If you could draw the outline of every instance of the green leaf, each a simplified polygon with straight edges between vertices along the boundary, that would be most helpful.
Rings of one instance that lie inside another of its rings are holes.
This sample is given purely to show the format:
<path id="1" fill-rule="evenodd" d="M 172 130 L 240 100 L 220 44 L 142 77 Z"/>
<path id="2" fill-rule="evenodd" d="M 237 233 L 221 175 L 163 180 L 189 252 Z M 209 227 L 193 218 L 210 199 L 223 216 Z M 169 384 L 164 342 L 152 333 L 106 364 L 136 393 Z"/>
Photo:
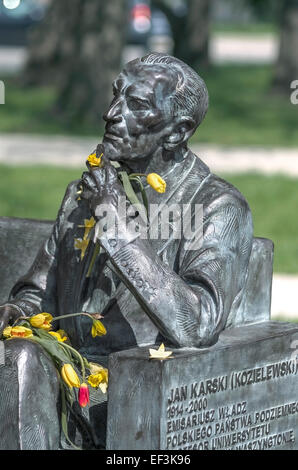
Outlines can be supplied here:
<path id="1" fill-rule="evenodd" d="M 136 179 L 140 187 L 142 197 L 144 205 L 146 210 L 147 216 L 148 218 L 148 209 L 149 211 L 148 205 L 148 201 L 146 193 L 140 177 L 137 177 Z"/>
<path id="2" fill-rule="evenodd" d="M 119 162 L 115 161 L 110 161 L 111 165 L 115 168 L 118 169 L 116 168 L 120 168 L 121 164 L 120 166 Z"/>
<path id="3" fill-rule="evenodd" d="M 73 357 L 69 350 L 63 348 L 62 343 L 60 343 L 56 340 L 52 341 L 52 339 L 45 338 L 41 336 L 35 336 L 30 338 L 30 340 L 34 341 L 41 345 L 45 350 L 53 359 L 58 365 L 62 365 L 66 363 L 73 362 Z"/>
<path id="4" fill-rule="evenodd" d="M 147 218 L 143 205 L 138 198 L 132 186 L 128 175 L 126 171 L 122 171 L 118 173 L 122 180 L 124 190 L 128 199 L 135 207 L 139 212 L 141 216 L 144 221 L 147 221 Z"/>
<path id="5" fill-rule="evenodd" d="M 67 411 L 66 397 L 66 393 L 64 385 L 61 382 L 61 424 L 62 430 L 67 440 L 74 449 L 78 450 L 82 450 L 82 449 L 76 446 L 70 439 L 68 433 Z"/>
<path id="6" fill-rule="evenodd" d="M 32 328 L 33 333 L 42 339 L 44 339 L 48 341 L 53 341 L 57 342 L 57 339 L 55 338 L 47 332 L 47 331 L 40 328 Z"/>

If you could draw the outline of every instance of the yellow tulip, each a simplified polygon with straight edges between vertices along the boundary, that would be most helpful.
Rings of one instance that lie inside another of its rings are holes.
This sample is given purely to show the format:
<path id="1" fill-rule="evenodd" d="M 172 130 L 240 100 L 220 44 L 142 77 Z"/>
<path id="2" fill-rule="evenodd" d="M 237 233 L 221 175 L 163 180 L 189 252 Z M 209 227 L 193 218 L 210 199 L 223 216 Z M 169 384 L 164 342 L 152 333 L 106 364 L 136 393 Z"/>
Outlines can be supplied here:
<path id="1" fill-rule="evenodd" d="M 70 388 L 75 387 L 80 388 L 80 381 L 78 376 L 71 364 L 64 364 L 61 370 L 61 374 L 62 378 L 64 381 Z"/>
<path id="2" fill-rule="evenodd" d="M 106 334 L 106 329 L 102 323 L 98 320 L 93 320 L 93 323 L 91 333 L 93 338 L 95 338 L 97 336 L 101 336 Z"/>
<path id="3" fill-rule="evenodd" d="M 103 154 L 103 153 L 98 157 L 97 158 L 96 153 L 93 153 L 88 156 L 87 161 L 91 167 L 100 167 L 101 165 L 101 161 Z"/>
<path id="4" fill-rule="evenodd" d="M 32 337 L 33 335 L 33 333 L 31 329 L 21 326 L 17 326 L 13 327 L 6 327 L 3 332 L 3 336 L 6 338 L 20 337 L 25 338 Z"/>
<path id="5" fill-rule="evenodd" d="M 147 183 L 156 191 L 160 193 L 164 193 L 166 190 L 166 183 L 158 174 L 154 173 L 151 173 L 147 175 Z"/>
<path id="6" fill-rule="evenodd" d="M 103 366 L 100 365 L 96 363 L 90 362 L 89 363 L 88 369 L 89 368 L 92 375 L 95 374 L 99 373 L 100 372 L 104 369 Z"/>
<path id="7" fill-rule="evenodd" d="M 51 322 L 53 318 L 51 314 L 44 312 L 39 314 L 38 314 L 30 318 L 29 323 L 30 321 L 31 326 L 38 328 L 44 329 L 45 330 L 49 330 L 51 327 Z"/>
<path id="8" fill-rule="evenodd" d="M 95 374 L 90 375 L 88 378 L 88 382 L 91 386 L 95 388 L 100 387 L 103 392 L 104 393 L 105 393 L 107 388 L 108 382 L 108 370 L 102 367 L 101 371 L 100 371 Z"/>
<path id="9" fill-rule="evenodd" d="M 11 332 L 12 328 L 13 327 L 10 326 L 6 327 L 3 331 L 3 335 L 6 339 L 7 338 L 11 337 Z"/>
<path id="10" fill-rule="evenodd" d="M 100 373 L 96 374 L 93 374 L 89 376 L 87 380 L 90 385 L 94 388 L 97 388 L 99 384 L 100 383 L 101 383 L 103 379 L 102 378 L 102 374 Z"/>
<path id="11" fill-rule="evenodd" d="M 49 334 L 54 337 L 60 342 L 65 342 L 67 339 L 66 332 L 65 334 L 64 330 L 59 330 L 55 332 L 54 331 L 50 331 Z"/>

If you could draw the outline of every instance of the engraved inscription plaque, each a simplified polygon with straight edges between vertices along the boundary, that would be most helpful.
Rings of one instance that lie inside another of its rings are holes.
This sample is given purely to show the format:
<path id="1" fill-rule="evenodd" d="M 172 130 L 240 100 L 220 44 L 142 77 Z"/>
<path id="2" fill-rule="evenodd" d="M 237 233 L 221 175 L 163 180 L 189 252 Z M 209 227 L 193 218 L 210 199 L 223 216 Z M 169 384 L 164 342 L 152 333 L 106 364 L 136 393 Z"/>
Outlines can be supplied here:
<path id="1" fill-rule="evenodd" d="M 238 449 L 256 450 L 275 449 L 298 449 L 298 359 L 293 352 L 292 345 L 298 338 L 298 325 L 275 322 L 266 322 L 262 324 L 245 326 L 224 331 L 216 345 L 203 349 L 174 350 L 173 358 L 163 361 L 149 359 L 148 349 L 142 348 L 115 354 L 111 357 L 114 373 L 110 381 L 109 400 L 113 405 L 108 412 L 108 424 L 107 445 L 109 449 L 223 450 Z M 114 393 L 118 400 L 115 408 Z"/>

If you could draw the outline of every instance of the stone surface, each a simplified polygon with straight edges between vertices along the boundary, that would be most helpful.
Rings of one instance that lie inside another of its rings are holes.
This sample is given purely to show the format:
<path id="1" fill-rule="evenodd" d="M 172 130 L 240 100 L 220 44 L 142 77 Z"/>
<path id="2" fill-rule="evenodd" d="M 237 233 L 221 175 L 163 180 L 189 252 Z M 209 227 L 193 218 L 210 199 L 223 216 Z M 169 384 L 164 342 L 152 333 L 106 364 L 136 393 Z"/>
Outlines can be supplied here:
<path id="1" fill-rule="evenodd" d="M 111 355 L 109 367 L 111 372 L 109 390 L 107 448 L 115 450 L 126 449 L 170 450 L 187 449 L 298 449 L 298 399 L 297 395 L 298 377 L 297 347 L 298 341 L 298 325 L 275 322 L 266 322 L 256 325 L 243 326 L 223 331 L 218 342 L 215 346 L 203 349 L 187 349 L 174 350 L 172 359 L 162 361 L 149 359 L 148 348 L 134 349 Z"/>
<path id="2" fill-rule="evenodd" d="M 272 285 L 273 263 L 273 252 L 274 248 L 272 240 L 261 238 L 254 238 L 249 262 L 247 279 L 240 305 L 237 305 L 235 311 L 231 310 L 228 319 L 227 326 L 233 326 L 246 323 L 255 323 L 270 320 L 271 295 Z"/>
<path id="3" fill-rule="evenodd" d="M 0 258 L 1 262 L 0 269 L 0 305 L 7 301 L 11 289 L 19 277 L 25 274 L 32 264 L 34 259 L 37 254 L 42 243 L 49 237 L 53 227 L 53 222 L 27 219 L 0 217 Z"/>

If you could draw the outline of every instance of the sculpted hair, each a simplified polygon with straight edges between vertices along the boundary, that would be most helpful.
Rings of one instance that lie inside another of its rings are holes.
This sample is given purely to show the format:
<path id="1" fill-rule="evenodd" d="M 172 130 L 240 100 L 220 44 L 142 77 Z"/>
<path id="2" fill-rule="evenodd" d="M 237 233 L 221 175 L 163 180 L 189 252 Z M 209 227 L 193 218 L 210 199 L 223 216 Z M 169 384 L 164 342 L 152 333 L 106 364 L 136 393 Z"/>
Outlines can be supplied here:
<path id="1" fill-rule="evenodd" d="M 156 64 L 165 65 L 176 73 L 178 78 L 175 92 L 172 98 L 172 111 L 174 116 L 186 115 L 194 119 L 197 128 L 201 124 L 207 112 L 209 100 L 207 87 L 203 79 L 189 66 L 177 58 L 167 55 L 159 53 L 151 53 L 141 58 L 140 61 L 145 64 Z"/>

